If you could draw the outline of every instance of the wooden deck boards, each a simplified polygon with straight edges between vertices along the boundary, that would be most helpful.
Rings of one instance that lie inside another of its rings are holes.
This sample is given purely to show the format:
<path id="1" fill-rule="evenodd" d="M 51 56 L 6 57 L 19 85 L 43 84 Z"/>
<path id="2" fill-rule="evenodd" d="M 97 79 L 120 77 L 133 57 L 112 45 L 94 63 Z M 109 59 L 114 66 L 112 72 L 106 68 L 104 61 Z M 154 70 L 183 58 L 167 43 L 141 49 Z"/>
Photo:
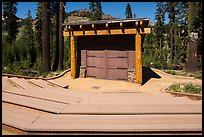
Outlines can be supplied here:
<path id="1" fill-rule="evenodd" d="M 14 89 L 16 90 L 4 90 L 3 92 L 11 93 L 20 95 L 30 97 L 46 100 L 52 101 L 55 102 L 70 104 L 71 102 L 71 104 L 75 104 L 79 103 L 80 99 L 79 98 L 69 97 L 64 95 L 54 94 L 50 92 L 49 91 L 49 90 L 38 89 L 26 90 Z"/>
<path id="2" fill-rule="evenodd" d="M 30 80 L 22 78 L 14 78 L 2 77 L 2 124 L 8 125 L 29 132 L 66 132 L 90 132 L 145 132 L 176 131 L 202 131 L 202 100 L 197 101 L 193 101 L 185 97 L 175 97 L 169 94 L 141 92 L 125 93 L 115 93 L 111 92 L 103 93 L 80 92 L 62 88 L 58 86 L 52 86 L 47 83 L 47 81 L 30 79 Z M 25 89 L 15 87 L 9 83 L 9 79 Z"/>
<path id="3" fill-rule="evenodd" d="M 69 85 L 68 84 L 60 83 L 54 80 L 48 80 L 46 81 L 50 83 L 50 84 L 58 86 L 62 88 L 67 88 L 67 90 Z"/>
<path id="4" fill-rule="evenodd" d="M 137 115 L 142 114 L 202 114 L 202 106 L 197 105 L 193 104 L 187 104 L 183 105 L 179 104 L 71 104 L 67 106 L 66 106 L 61 113 L 64 114 L 99 114 L 97 115 L 104 114 L 119 114 L 117 115 L 133 114 Z"/>
<path id="5" fill-rule="evenodd" d="M 27 130 L 32 131 L 128 131 L 126 132 L 135 131 L 170 131 L 201 131 L 202 129 L 202 116 L 200 115 L 124 115 L 88 115 L 59 115 L 45 114 L 47 115 L 43 115 L 27 128 Z"/>
<path id="6" fill-rule="evenodd" d="M 56 86 L 48 84 L 49 83 L 43 80 L 39 80 L 31 79 L 32 80 L 27 80 L 29 81 L 40 86 L 44 88 L 49 89 L 49 92 L 55 93 L 71 97 L 78 98 L 87 98 L 91 95 L 93 94 L 91 93 L 87 93 L 75 91 L 68 89 L 63 88 Z"/>
<path id="7" fill-rule="evenodd" d="M 14 105 L 2 102 L 2 124 L 8 125 L 14 127 L 24 130 L 38 118 L 45 112 L 42 112 L 26 108 L 21 107 Z"/>
<path id="8" fill-rule="evenodd" d="M 54 113 L 60 113 L 62 110 L 66 105 L 66 104 L 54 102 L 40 99 L 29 97 L 18 95 L 7 93 L 3 92 L 2 95 L 2 101 L 5 102 L 6 102 L 19 105 L 25 106 L 31 108 L 38 109 L 40 110 L 49 112 Z"/>
<path id="9" fill-rule="evenodd" d="M 10 80 L 17 84 L 18 85 L 19 85 L 25 89 L 31 89 L 36 88 L 41 89 L 39 87 L 30 83 L 26 80 L 23 78 L 11 77 L 13 78 L 9 78 L 9 80 Z"/>
<path id="10" fill-rule="evenodd" d="M 32 83 L 36 84 L 44 88 L 54 89 L 53 88 L 56 90 L 57 89 L 61 89 L 61 87 L 49 84 L 47 81 L 39 79 L 40 80 L 32 79 L 27 80 Z"/>

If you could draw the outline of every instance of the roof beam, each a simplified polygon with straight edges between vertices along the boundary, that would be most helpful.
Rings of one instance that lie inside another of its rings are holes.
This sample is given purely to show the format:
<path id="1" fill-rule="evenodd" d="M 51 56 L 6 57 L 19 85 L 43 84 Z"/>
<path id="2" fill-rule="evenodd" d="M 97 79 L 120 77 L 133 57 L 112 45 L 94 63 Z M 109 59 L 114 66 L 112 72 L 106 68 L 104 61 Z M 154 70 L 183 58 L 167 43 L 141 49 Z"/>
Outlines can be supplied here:
<path id="1" fill-rule="evenodd" d="M 124 33 L 124 31 L 123 22 L 120 22 L 120 27 L 123 33 Z"/>
<path id="2" fill-rule="evenodd" d="M 121 29 L 109 29 L 109 33 L 107 30 L 92 30 L 76 31 L 70 31 L 73 33 L 71 33 L 64 31 L 64 36 L 85 36 L 89 35 L 87 36 L 94 35 L 110 35 L 125 34 L 138 34 L 138 32 L 137 29 L 133 28 L 131 29 L 124 29 L 124 33 Z M 150 28 L 144 28 L 144 31 L 140 31 L 139 33 L 142 34 L 146 34 L 150 33 Z"/>
<path id="3" fill-rule="evenodd" d="M 93 28 L 96 36 L 97 34 L 97 30 L 95 24 L 92 24 L 92 30 Z"/>
<path id="4" fill-rule="evenodd" d="M 110 30 L 109 25 L 110 24 L 106 23 L 106 28 L 109 34 L 110 34 Z"/>

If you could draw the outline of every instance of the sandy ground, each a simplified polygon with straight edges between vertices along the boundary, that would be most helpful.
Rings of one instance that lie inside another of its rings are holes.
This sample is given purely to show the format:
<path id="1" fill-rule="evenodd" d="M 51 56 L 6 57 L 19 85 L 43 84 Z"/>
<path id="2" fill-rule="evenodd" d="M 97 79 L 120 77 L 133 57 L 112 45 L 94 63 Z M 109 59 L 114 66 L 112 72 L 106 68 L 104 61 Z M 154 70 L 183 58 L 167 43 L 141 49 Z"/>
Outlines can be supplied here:
<path id="1" fill-rule="evenodd" d="M 74 90 L 86 92 L 128 92 L 141 91 L 157 93 L 161 91 L 166 88 L 168 88 L 171 84 L 179 82 L 199 84 L 200 85 L 202 84 L 202 80 L 191 78 L 184 77 L 180 76 L 176 76 L 168 74 L 156 69 L 152 69 L 151 67 L 152 72 L 161 77 L 159 78 L 150 77 L 146 83 L 142 85 L 125 81 L 113 80 L 98 79 L 92 78 L 82 78 L 72 79 L 70 75 L 70 72 L 67 72 L 66 74 L 59 78 L 55 79 L 56 82 L 64 83 L 69 85 L 69 89 Z"/>

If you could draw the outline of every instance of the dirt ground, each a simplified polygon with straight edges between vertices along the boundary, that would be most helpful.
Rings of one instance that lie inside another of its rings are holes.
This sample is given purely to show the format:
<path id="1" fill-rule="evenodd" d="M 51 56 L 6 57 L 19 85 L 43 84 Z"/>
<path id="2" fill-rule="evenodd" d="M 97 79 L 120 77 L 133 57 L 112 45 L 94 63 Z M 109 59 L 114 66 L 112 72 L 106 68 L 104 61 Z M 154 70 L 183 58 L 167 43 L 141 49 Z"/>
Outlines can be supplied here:
<path id="1" fill-rule="evenodd" d="M 67 72 L 66 74 L 59 78 L 55 79 L 56 82 L 64 83 L 69 85 L 69 89 L 74 90 L 86 92 L 129 92 L 140 91 L 151 92 L 156 93 L 161 91 L 166 88 L 168 88 L 171 84 L 179 82 L 199 84 L 200 85 L 202 84 L 202 80 L 196 79 L 192 77 L 188 77 L 178 76 L 168 74 L 156 69 L 150 68 L 143 71 L 144 76 L 143 78 L 145 82 L 143 85 L 135 84 L 137 83 L 132 83 L 127 81 L 111 80 L 100 79 L 90 78 L 82 78 L 72 79 L 70 75 L 71 72 Z"/>

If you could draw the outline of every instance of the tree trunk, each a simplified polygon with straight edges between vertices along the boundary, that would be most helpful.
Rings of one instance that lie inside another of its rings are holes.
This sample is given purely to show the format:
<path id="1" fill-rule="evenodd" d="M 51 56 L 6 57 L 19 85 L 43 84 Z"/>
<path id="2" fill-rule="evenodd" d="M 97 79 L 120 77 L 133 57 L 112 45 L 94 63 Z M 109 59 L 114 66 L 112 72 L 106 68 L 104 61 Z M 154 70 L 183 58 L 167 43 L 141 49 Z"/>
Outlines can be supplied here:
<path id="1" fill-rule="evenodd" d="M 56 37 L 56 40 L 55 43 L 56 41 L 55 46 L 55 58 L 53 66 L 53 71 L 56 71 L 58 69 L 59 61 L 59 2 L 55 3 L 57 4 L 56 7 L 56 35 L 55 33 Z"/>
<path id="2" fill-rule="evenodd" d="M 48 6 L 48 2 L 42 2 L 42 59 L 41 57 L 42 61 L 41 71 L 42 73 L 46 72 L 49 72 L 50 70 L 50 28 L 49 15 Z"/>
<path id="3" fill-rule="evenodd" d="M 60 2 L 59 15 L 59 63 L 58 68 L 59 70 L 63 70 L 63 64 L 64 50 L 64 44 L 63 29 L 62 25 L 64 22 L 64 6 L 63 2 Z"/>
<path id="4" fill-rule="evenodd" d="M 173 32 L 172 28 L 170 32 L 171 34 L 170 33 L 171 39 L 171 44 L 170 42 L 171 48 L 171 53 L 170 51 L 171 55 L 170 53 L 170 60 L 172 65 L 173 63 Z"/>
<path id="5" fill-rule="evenodd" d="M 159 41 L 160 45 L 160 60 L 162 56 L 161 55 L 162 45 L 162 41 L 160 36 L 159 40 L 160 39 Z"/>
<path id="6" fill-rule="evenodd" d="M 198 47 L 197 43 L 198 35 L 197 33 L 192 32 L 193 18 L 194 17 L 193 12 L 194 12 L 193 9 L 193 2 L 189 2 L 189 26 L 188 30 L 189 40 L 188 51 L 188 55 L 187 59 L 188 57 L 187 66 L 187 71 L 196 71 L 198 68 L 198 58 L 197 53 L 198 55 L 197 51 L 198 53 Z"/>
<path id="7" fill-rule="evenodd" d="M 174 33 L 174 64 L 178 64 L 178 59 L 177 46 L 177 39 L 176 28 L 175 26 Z"/>

